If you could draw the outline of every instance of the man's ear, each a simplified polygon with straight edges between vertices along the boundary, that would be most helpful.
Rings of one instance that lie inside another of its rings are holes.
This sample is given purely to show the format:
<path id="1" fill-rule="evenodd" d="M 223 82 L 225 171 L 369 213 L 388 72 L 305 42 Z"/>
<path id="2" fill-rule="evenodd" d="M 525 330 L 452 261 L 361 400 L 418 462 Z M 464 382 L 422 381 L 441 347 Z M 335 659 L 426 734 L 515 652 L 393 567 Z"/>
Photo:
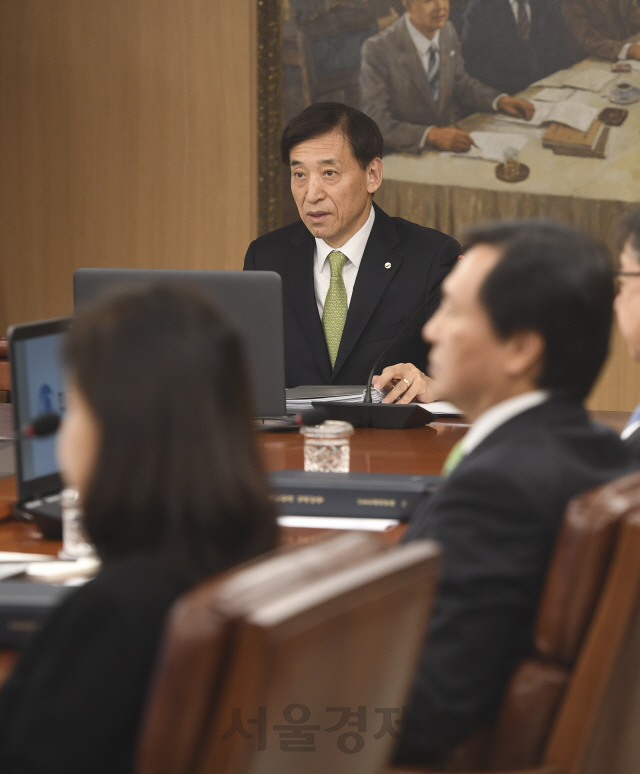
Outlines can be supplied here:
<path id="1" fill-rule="evenodd" d="M 513 378 L 528 378 L 535 384 L 542 369 L 545 346 L 545 340 L 539 332 L 530 330 L 515 332 L 508 340 L 508 351 L 505 363 L 505 369 L 508 375 Z"/>
<path id="2" fill-rule="evenodd" d="M 367 168 L 367 192 L 373 194 L 380 187 L 382 180 L 382 159 L 376 156 L 369 164 Z"/>

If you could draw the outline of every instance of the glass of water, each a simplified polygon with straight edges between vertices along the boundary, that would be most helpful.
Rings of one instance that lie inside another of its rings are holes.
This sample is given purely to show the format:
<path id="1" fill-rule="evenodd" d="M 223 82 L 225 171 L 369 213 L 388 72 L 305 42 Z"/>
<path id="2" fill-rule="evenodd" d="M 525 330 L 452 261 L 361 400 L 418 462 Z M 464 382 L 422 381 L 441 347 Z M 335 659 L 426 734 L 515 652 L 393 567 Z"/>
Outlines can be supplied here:
<path id="1" fill-rule="evenodd" d="M 301 427 L 301 432 L 304 436 L 304 470 L 318 472 L 348 472 L 350 461 L 350 437 L 354 431 L 353 427 L 349 422 L 329 420 L 319 425 Z"/>
<path id="2" fill-rule="evenodd" d="M 84 527 L 83 514 L 77 490 L 73 488 L 65 488 L 61 495 L 63 546 L 61 554 L 62 558 L 75 558 L 91 556 L 95 556 L 95 551 L 86 534 Z"/>

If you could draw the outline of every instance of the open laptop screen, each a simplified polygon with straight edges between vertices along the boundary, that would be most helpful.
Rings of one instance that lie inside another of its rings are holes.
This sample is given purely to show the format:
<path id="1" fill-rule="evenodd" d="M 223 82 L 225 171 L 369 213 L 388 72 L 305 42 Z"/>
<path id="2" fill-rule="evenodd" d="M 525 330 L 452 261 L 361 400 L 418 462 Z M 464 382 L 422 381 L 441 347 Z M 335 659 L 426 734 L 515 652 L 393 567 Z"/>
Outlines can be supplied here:
<path id="1" fill-rule="evenodd" d="M 16 461 L 19 495 L 20 500 L 54 492 L 62 486 L 55 454 L 55 435 L 39 438 L 23 436 L 22 429 L 42 414 L 55 413 L 62 415 L 65 408 L 65 382 L 61 351 L 66 333 L 72 323 L 69 318 L 58 319 L 15 326 L 9 329 L 10 358 L 12 373 L 12 398 L 16 431 Z"/>
<path id="2" fill-rule="evenodd" d="M 73 282 L 75 310 L 94 302 L 103 294 L 117 287 L 132 287 L 141 283 L 172 282 L 193 284 L 212 297 L 236 328 L 242 338 L 251 381 L 255 415 L 261 417 L 285 415 L 284 335 L 281 278 L 276 272 L 253 272 L 206 270 L 121 269 L 78 269 L 74 274 Z"/>

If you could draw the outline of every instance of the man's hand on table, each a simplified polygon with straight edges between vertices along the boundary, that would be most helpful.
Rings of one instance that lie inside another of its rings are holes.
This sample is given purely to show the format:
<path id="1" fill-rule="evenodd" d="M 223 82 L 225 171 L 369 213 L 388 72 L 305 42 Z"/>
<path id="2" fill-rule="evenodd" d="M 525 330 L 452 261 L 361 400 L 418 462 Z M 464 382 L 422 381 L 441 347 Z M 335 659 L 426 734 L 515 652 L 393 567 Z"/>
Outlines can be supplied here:
<path id="1" fill-rule="evenodd" d="M 632 44 L 629 48 L 627 54 L 628 59 L 640 60 L 640 44 Z"/>
<path id="2" fill-rule="evenodd" d="M 453 126 L 447 127 L 432 127 L 427 136 L 426 141 L 431 145 L 445 151 L 463 152 L 469 150 L 473 143 L 472 139 L 468 133 Z"/>
<path id="3" fill-rule="evenodd" d="M 394 403 L 405 404 L 412 402 L 428 403 L 440 399 L 434 381 L 423 373 L 415 365 L 408 363 L 403 363 L 385 368 L 379 376 L 374 376 L 372 381 L 373 387 L 379 390 L 389 389 L 391 391 L 383 398 L 383 403 Z"/>
<path id="4" fill-rule="evenodd" d="M 463 152 L 468 151 L 474 143 L 471 136 L 465 131 L 454 126 L 446 127 L 431 127 L 425 141 L 443 151 Z M 500 111 L 517 118 L 531 119 L 535 111 L 534 105 L 527 100 L 519 97 L 503 96 L 498 101 L 497 106 Z"/>
<path id="5" fill-rule="evenodd" d="M 508 115 L 518 118 L 523 118 L 530 121 L 535 111 L 535 106 L 527 100 L 519 97 L 503 96 L 498 101 L 497 106 L 500 111 Z"/>

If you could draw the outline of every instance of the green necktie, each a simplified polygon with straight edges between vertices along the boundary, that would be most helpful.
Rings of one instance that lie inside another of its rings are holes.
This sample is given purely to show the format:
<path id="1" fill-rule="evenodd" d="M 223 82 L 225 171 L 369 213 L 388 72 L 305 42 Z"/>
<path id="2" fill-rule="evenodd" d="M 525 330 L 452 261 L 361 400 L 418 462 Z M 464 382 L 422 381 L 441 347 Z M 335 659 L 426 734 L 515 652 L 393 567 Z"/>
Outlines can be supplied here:
<path id="1" fill-rule="evenodd" d="M 348 259 L 341 251 L 332 251 L 328 256 L 331 273 L 330 285 L 325 299 L 322 318 L 322 323 L 325 335 L 332 368 L 334 367 L 347 314 L 348 308 L 346 289 L 342 275 L 343 268 Z"/>
<path id="2" fill-rule="evenodd" d="M 463 445 L 462 440 L 459 440 L 452 448 L 444 463 L 442 470 L 442 475 L 448 476 L 462 460 L 466 455 Z"/>

